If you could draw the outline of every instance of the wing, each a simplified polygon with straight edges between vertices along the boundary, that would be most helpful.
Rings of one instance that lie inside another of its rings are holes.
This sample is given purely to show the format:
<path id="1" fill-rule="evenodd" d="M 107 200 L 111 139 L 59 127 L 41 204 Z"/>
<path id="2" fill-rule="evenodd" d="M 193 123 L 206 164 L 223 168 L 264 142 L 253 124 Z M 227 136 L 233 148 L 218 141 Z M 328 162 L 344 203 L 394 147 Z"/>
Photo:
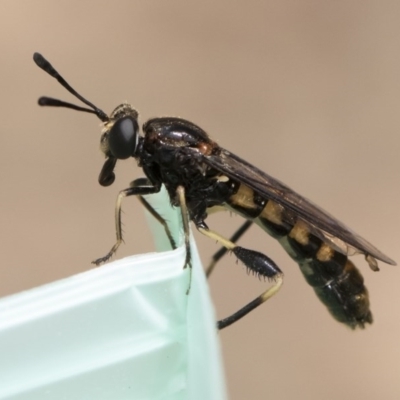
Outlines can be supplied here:
<path id="1" fill-rule="evenodd" d="M 330 244 L 339 251 L 345 254 L 350 254 L 357 252 L 365 254 L 370 265 L 373 269 L 374 260 L 370 260 L 371 256 L 384 262 L 393 265 L 397 265 L 394 261 L 380 251 L 374 246 L 316 205 L 298 194 L 290 188 L 281 182 L 258 169 L 244 160 L 226 150 L 221 148 L 221 153 L 217 155 L 204 155 L 203 160 L 207 165 L 220 171 L 227 175 L 228 177 L 243 183 L 251 188 L 259 194 L 281 205 L 295 214 L 310 227 L 311 232 Z"/>

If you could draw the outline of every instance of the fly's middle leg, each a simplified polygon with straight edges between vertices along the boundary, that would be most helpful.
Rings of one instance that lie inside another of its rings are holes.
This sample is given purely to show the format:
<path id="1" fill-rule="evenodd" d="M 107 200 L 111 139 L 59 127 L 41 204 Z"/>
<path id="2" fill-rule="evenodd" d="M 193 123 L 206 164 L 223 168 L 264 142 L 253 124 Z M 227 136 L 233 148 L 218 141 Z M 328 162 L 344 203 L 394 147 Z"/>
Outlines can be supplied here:
<path id="1" fill-rule="evenodd" d="M 232 241 L 225 238 L 216 232 L 209 229 L 203 221 L 196 224 L 197 229 L 203 234 L 208 237 L 219 242 L 221 244 L 228 250 L 235 254 L 238 259 L 243 262 L 248 269 L 259 276 L 262 276 L 267 278 L 273 280 L 273 285 L 249 303 L 228 317 L 218 321 L 217 325 L 218 329 L 222 329 L 234 323 L 243 317 L 270 298 L 278 292 L 283 283 L 283 273 L 275 263 L 267 256 L 259 252 L 251 250 L 238 246 Z"/>

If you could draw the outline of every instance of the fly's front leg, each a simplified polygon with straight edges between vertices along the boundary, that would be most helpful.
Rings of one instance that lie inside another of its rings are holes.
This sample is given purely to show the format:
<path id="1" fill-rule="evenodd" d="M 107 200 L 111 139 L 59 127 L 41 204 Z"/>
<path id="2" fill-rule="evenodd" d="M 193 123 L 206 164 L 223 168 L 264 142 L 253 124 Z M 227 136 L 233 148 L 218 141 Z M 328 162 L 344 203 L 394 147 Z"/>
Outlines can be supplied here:
<path id="1" fill-rule="evenodd" d="M 109 252 L 105 256 L 95 260 L 96 261 L 91 262 L 97 266 L 109 260 L 117 250 L 120 245 L 123 241 L 122 234 L 121 215 L 122 205 L 122 200 L 126 197 L 135 195 L 139 195 L 137 196 L 152 194 L 156 193 L 160 191 L 160 186 L 155 186 L 148 182 L 141 185 L 134 186 L 121 191 L 117 198 L 115 209 L 116 240 L 116 242 Z"/>
<path id="2" fill-rule="evenodd" d="M 189 286 L 186 294 L 189 294 L 191 285 L 192 273 L 191 257 L 190 238 L 189 215 L 186 203 L 185 191 L 183 186 L 178 186 L 177 191 L 177 196 L 179 203 L 181 211 L 183 227 L 184 231 L 185 251 L 186 252 L 184 268 L 189 267 L 190 271 L 189 272 L 190 275 L 189 280 Z"/>
<path id="3" fill-rule="evenodd" d="M 265 277 L 273 280 L 273 285 L 252 301 L 225 319 L 218 321 L 217 325 L 218 329 L 222 329 L 234 323 L 243 317 L 277 293 L 282 285 L 283 281 L 283 273 L 275 263 L 268 257 L 261 253 L 238 246 L 232 241 L 225 238 L 216 232 L 210 230 L 204 222 L 199 222 L 196 226 L 199 231 L 206 236 L 221 243 L 226 249 L 233 252 L 238 259 L 244 263 L 246 267 L 256 275 Z"/>
<path id="4" fill-rule="evenodd" d="M 211 261 L 206 270 L 206 274 L 207 278 L 210 276 L 219 260 L 227 253 L 228 249 L 225 247 L 221 247 L 212 257 Z M 229 240 L 230 242 L 235 243 L 239 240 L 242 235 L 248 230 L 253 223 L 252 221 L 248 220 L 241 225 L 237 231 L 233 234 Z"/>

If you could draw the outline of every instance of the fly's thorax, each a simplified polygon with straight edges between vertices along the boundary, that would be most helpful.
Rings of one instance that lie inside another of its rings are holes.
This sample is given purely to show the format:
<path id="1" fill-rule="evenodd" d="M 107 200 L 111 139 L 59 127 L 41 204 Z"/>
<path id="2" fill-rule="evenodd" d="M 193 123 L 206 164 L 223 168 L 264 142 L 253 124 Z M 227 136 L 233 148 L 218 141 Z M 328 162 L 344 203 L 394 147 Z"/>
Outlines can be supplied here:
<path id="1" fill-rule="evenodd" d="M 211 140 L 206 132 L 198 126 L 189 121 L 181 118 L 171 117 L 152 118 L 144 124 L 143 129 L 145 136 L 145 149 L 150 152 L 153 153 L 157 151 L 162 147 L 171 149 L 188 148 L 188 147 L 204 155 L 212 154 L 219 146 L 215 142 Z"/>

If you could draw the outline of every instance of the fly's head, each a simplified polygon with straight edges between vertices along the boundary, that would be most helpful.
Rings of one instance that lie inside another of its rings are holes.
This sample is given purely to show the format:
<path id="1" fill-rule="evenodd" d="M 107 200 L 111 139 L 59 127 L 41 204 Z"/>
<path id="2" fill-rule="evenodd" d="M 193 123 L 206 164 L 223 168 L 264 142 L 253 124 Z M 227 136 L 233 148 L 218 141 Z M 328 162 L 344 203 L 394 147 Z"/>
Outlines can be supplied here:
<path id="1" fill-rule="evenodd" d="M 110 116 L 108 121 L 105 121 L 100 142 L 100 149 L 105 155 L 107 159 L 121 160 L 137 156 L 139 144 L 139 136 L 138 113 L 133 107 L 125 102 L 114 109 Z M 99 177 L 100 185 L 109 186 L 103 182 Z"/>
<path id="2" fill-rule="evenodd" d="M 138 113 L 131 105 L 124 103 L 115 108 L 113 112 L 109 116 L 103 111 L 84 98 L 69 85 L 65 80 L 41 54 L 35 53 L 33 57 L 35 63 L 42 69 L 57 80 L 61 85 L 90 108 L 80 106 L 60 100 L 47 97 L 41 97 L 38 102 L 41 106 L 63 107 L 94 114 L 103 122 L 103 128 L 100 143 L 100 148 L 106 158 L 105 162 L 99 176 L 99 183 L 103 186 L 109 186 L 114 182 L 115 178 L 114 170 L 117 160 L 121 160 L 138 156 L 140 140 L 138 121 Z"/>
<path id="3" fill-rule="evenodd" d="M 105 122 L 103 120 L 103 128 L 100 143 L 100 148 L 106 158 L 105 162 L 98 178 L 100 185 L 105 186 L 109 186 L 114 182 L 115 178 L 114 170 L 117 160 L 123 160 L 132 157 L 137 157 L 140 140 L 138 120 L 138 112 L 126 103 L 117 106 Z"/>

